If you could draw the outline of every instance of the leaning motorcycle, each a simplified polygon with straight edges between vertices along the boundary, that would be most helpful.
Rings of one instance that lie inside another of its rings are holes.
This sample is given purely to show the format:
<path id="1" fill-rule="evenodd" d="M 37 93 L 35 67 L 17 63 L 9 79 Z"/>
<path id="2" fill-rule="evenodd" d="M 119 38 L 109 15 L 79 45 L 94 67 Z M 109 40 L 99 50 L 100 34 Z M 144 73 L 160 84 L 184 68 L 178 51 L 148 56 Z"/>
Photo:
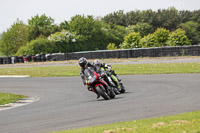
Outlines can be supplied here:
<path id="1" fill-rule="evenodd" d="M 111 71 L 112 67 L 109 66 L 107 70 L 106 69 L 106 74 L 108 78 L 110 81 L 111 82 L 115 84 L 113 85 L 117 86 L 115 88 L 117 89 L 114 90 L 115 94 L 124 93 L 126 91 L 124 86 L 122 82 L 118 80 L 118 78 L 114 75 L 112 69 Z"/>
<path id="2" fill-rule="evenodd" d="M 108 86 L 108 84 L 102 79 L 100 75 L 95 72 L 92 68 L 88 67 L 88 68 L 84 70 L 84 73 L 86 77 L 86 84 L 90 86 L 91 86 L 91 91 L 95 92 L 98 95 L 102 97 L 106 100 L 108 100 L 112 98 L 115 98 L 115 94 L 112 88 Z"/>

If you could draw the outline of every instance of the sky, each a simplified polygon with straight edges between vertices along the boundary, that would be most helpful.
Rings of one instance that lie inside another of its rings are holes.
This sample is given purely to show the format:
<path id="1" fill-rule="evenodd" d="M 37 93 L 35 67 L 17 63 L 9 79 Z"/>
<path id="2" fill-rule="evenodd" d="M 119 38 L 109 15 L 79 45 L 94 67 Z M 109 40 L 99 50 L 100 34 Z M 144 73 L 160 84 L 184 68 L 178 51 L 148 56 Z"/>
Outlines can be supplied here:
<path id="1" fill-rule="evenodd" d="M 144 10 L 151 9 L 155 11 L 159 9 L 166 9 L 170 7 L 174 7 L 178 10 L 188 10 L 192 11 L 200 9 L 200 0 L 0 0 L 0 33 L 6 31 L 17 19 L 21 20 L 26 24 L 28 23 L 28 19 L 37 15 L 45 14 L 45 15 L 54 19 L 55 24 L 59 24 L 65 20 L 68 21 L 76 15 L 92 15 L 95 17 L 103 17 L 106 15 L 115 11 L 124 10 L 124 12 L 128 12 L 136 10 Z"/>

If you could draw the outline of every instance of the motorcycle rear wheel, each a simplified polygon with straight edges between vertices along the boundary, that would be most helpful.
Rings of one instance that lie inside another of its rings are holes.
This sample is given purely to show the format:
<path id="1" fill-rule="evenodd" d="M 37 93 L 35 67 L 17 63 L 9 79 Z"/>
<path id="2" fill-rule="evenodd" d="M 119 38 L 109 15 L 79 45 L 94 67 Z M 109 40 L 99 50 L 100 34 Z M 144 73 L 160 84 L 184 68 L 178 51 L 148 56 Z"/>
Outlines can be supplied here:
<path id="1" fill-rule="evenodd" d="M 120 85 L 121 88 L 120 93 L 125 93 L 126 90 L 125 89 L 123 85 Z"/>

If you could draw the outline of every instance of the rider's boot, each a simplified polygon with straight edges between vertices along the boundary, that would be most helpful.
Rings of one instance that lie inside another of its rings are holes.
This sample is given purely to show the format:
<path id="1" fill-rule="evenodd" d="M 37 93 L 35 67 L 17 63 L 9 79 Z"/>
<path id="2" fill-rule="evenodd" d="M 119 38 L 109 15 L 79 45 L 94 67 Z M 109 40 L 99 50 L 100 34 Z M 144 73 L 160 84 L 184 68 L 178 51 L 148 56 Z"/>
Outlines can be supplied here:
<path id="1" fill-rule="evenodd" d="M 100 96 L 101 95 L 97 94 L 97 98 L 96 98 L 97 100 Z"/>

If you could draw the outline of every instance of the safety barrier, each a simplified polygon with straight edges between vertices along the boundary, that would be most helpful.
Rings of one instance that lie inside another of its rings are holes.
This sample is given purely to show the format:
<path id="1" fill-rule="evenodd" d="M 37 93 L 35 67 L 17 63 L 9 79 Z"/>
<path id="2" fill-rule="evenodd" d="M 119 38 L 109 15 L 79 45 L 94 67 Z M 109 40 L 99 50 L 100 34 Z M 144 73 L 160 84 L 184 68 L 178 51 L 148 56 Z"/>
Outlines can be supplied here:
<path id="1" fill-rule="evenodd" d="M 114 50 L 108 50 L 94 51 L 82 52 L 66 53 L 62 56 L 63 60 L 76 60 L 80 58 L 81 57 L 85 57 L 88 59 L 95 59 L 115 58 L 128 58 L 147 57 L 155 57 L 174 56 L 200 56 L 200 45 L 195 45 L 191 46 L 184 46 L 168 47 L 164 47 L 146 48 L 132 49 Z M 55 60 L 57 59 L 56 55 L 55 57 L 54 56 Z M 59 59 L 61 59 L 60 56 Z"/>
<path id="2" fill-rule="evenodd" d="M 0 64 L 23 63 L 30 62 L 30 61 L 35 62 L 54 61 L 73 60 L 77 60 L 81 57 L 85 57 L 88 59 L 97 59 L 116 58 L 128 58 L 147 57 L 155 57 L 174 56 L 200 56 L 200 45 L 193 45 L 191 46 L 184 46 L 168 47 L 164 47 L 146 48 L 130 49 L 112 50 L 108 50 L 88 51 L 81 52 L 63 53 L 46 54 L 34 55 L 19 56 L 9 57 L 0 57 Z"/>

